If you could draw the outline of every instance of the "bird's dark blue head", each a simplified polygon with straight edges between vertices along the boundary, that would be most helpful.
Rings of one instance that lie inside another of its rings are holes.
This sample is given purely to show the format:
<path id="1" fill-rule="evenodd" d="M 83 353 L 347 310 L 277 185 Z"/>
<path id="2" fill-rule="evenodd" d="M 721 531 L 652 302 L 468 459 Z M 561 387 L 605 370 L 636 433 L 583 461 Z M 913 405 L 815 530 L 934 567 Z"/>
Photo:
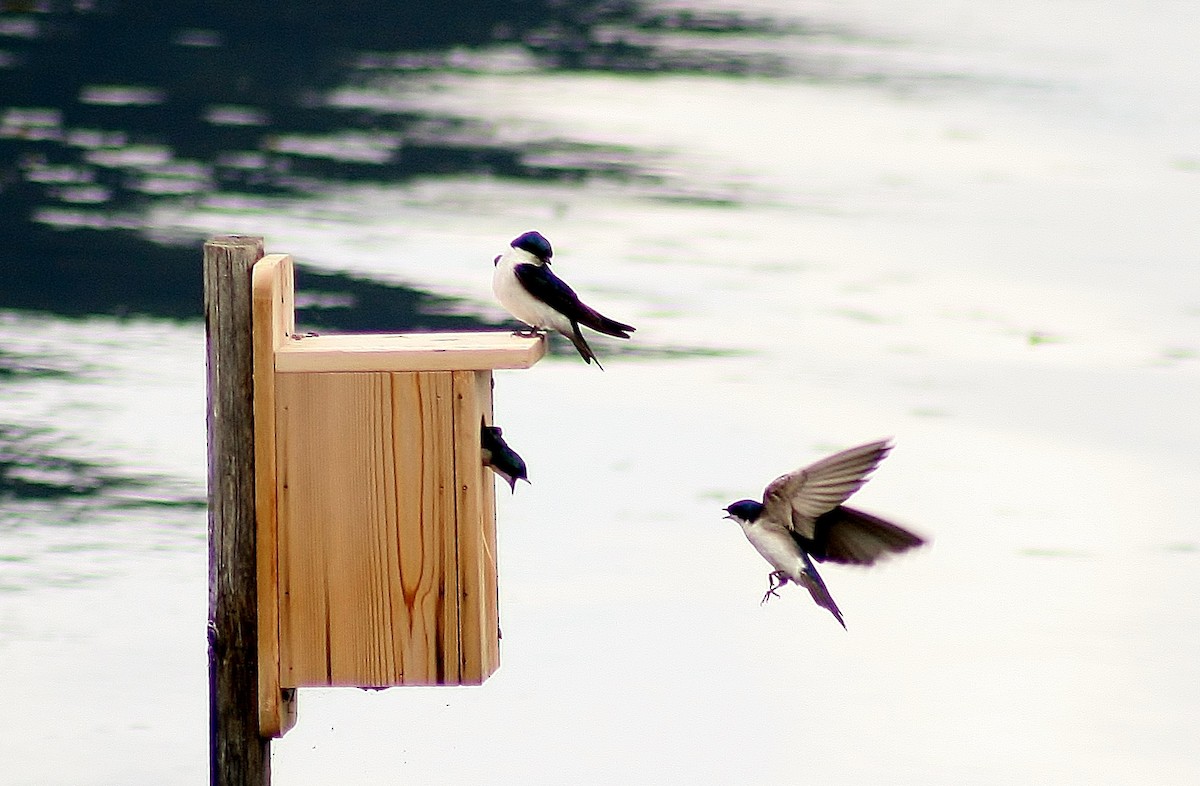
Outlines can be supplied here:
<path id="1" fill-rule="evenodd" d="M 548 240 L 535 230 L 523 234 L 512 241 L 511 246 L 526 251 L 544 262 L 549 262 L 553 254 L 552 248 Z"/>
<path id="2" fill-rule="evenodd" d="M 726 518 L 731 518 L 751 522 L 755 521 L 761 513 L 764 507 L 762 504 L 756 501 L 747 499 L 735 502 L 723 509 L 729 514 Z"/>

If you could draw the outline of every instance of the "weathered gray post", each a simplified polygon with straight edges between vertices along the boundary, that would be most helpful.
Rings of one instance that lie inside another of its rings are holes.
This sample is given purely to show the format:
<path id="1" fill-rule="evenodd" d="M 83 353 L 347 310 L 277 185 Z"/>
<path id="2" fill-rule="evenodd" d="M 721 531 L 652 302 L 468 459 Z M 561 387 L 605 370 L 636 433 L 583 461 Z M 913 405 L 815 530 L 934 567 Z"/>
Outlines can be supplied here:
<path id="1" fill-rule="evenodd" d="M 270 740 L 259 736 L 259 714 L 257 633 L 255 467 L 252 333 L 252 267 L 265 251 L 262 237 L 214 237 L 204 244 L 204 305 L 207 342 L 207 380 L 209 599 L 210 783 L 214 786 L 254 786 L 270 782 Z"/>

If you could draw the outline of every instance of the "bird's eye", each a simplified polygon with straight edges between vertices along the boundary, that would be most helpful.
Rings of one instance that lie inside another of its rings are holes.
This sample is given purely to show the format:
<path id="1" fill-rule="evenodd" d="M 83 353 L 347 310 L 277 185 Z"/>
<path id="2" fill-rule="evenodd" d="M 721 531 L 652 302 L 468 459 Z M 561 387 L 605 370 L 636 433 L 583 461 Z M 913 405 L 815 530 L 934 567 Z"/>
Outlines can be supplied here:
<path id="1" fill-rule="evenodd" d="M 497 255 L 494 260 L 494 265 L 497 265 L 501 258 L 501 255 Z"/>

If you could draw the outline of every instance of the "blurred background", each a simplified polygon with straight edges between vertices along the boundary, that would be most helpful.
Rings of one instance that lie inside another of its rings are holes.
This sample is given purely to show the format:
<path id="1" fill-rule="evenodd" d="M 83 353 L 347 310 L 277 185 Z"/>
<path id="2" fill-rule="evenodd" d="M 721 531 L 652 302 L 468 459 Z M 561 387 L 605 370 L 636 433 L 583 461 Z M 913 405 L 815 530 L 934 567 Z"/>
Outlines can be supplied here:
<path id="1" fill-rule="evenodd" d="M 503 666 L 482 688 L 302 691 L 298 726 L 272 747 L 275 783 L 1194 783 L 1200 780 L 1200 597 L 1194 589 L 1200 562 L 1200 85 L 1194 75 L 1200 20 L 1186 2 L 764 0 L 276 3 L 8 0 L 0 4 L 0 727 L 6 784 L 199 784 L 207 781 L 205 430 L 201 244 L 211 234 L 252 233 L 298 261 L 299 329 L 326 332 L 508 328 L 512 323 L 490 296 L 491 261 L 518 233 L 537 228 L 554 243 L 556 271 L 603 313 L 639 328 L 631 342 L 589 337 L 606 370 L 584 365 L 565 342 L 532 370 L 496 373 L 495 420 L 528 463 L 532 485 L 498 495 Z M 890 434 L 898 446 L 855 500 L 928 536 L 932 545 L 869 571 L 832 567 L 822 571 L 850 629 L 845 632 L 800 589 L 760 608 L 768 568 L 720 509 L 831 451 Z"/>

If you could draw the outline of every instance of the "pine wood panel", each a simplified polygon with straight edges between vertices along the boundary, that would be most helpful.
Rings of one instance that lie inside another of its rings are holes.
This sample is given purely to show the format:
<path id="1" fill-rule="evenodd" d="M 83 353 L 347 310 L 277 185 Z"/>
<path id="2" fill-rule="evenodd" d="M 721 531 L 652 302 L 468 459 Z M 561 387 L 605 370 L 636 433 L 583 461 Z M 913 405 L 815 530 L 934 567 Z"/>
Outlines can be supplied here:
<path id="1" fill-rule="evenodd" d="M 436 371 L 509 369 L 528 368 L 545 355 L 547 343 L 545 336 L 518 336 L 509 331 L 485 331 L 481 332 L 380 334 L 347 334 L 298 337 L 279 348 L 275 367 L 278 373 L 380 371 Z"/>
<path id="2" fill-rule="evenodd" d="M 254 409 L 257 549 L 259 733 L 265 737 L 279 737 L 293 725 L 296 719 L 295 693 L 289 690 L 285 696 L 280 686 L 279 623 L 276 474 L 275 394 L 274 353 L 294 331 L 294 304 L 293 265 L 290 256 L 275 254 L 264 257 L 255 264 L 252 275 Z"/>
<path id="3" fill-rule="evenodd" d="M 496 544 L 494 501 L 495 481 L 490 471 L 469 459 L 455 469 L 458 482 L 459 530 L 458 535 L 459 563 L 461 567 L 459 603 L 462 609 L 462 640 L 461 681 L 466 684 L 479 684 L 498 667 L 498 618 Z M 492 416 L 492 376 L 486 372 L 458 371 L 454 373 L 456 455 L 469 457 L 479 450 L 479 423 L 485 421 L 490 424 Z"/>
<path id="4" fill-rule="evenodd" d="M 487 372 L 287 374 L 277 376 L 282 529 L 280 543 L 282 604 L 281 657 L 285 686 L 478 683 L 495 669 L 493 653 L 496 624 L 481 622 L 486 615 L 495 616 L 494 543 L 494 513 L 484 500 L 492 485 L 479 460 L 479 418 L 490 411 L 490 376 Z"/>
<path id="5" fill-rule="evenodd" d="M 261 469 L 258 493 L 261 514 L 258 577 L 264 603 L 260 617 L 260 725 L 285 731 L 295 720 L 295 687 L 335 685 L 374 686 L 481 683 L 499 664 L 494 478 L 480 461 L 480 422 L 491 420 L 492 367 L 525 368 L 545 354 L 545 338 L 515 336 L 509 332 L 295 337 L 291 259 L 275 254 L 256 273 L 256 323 L 258 439 Z"/>

